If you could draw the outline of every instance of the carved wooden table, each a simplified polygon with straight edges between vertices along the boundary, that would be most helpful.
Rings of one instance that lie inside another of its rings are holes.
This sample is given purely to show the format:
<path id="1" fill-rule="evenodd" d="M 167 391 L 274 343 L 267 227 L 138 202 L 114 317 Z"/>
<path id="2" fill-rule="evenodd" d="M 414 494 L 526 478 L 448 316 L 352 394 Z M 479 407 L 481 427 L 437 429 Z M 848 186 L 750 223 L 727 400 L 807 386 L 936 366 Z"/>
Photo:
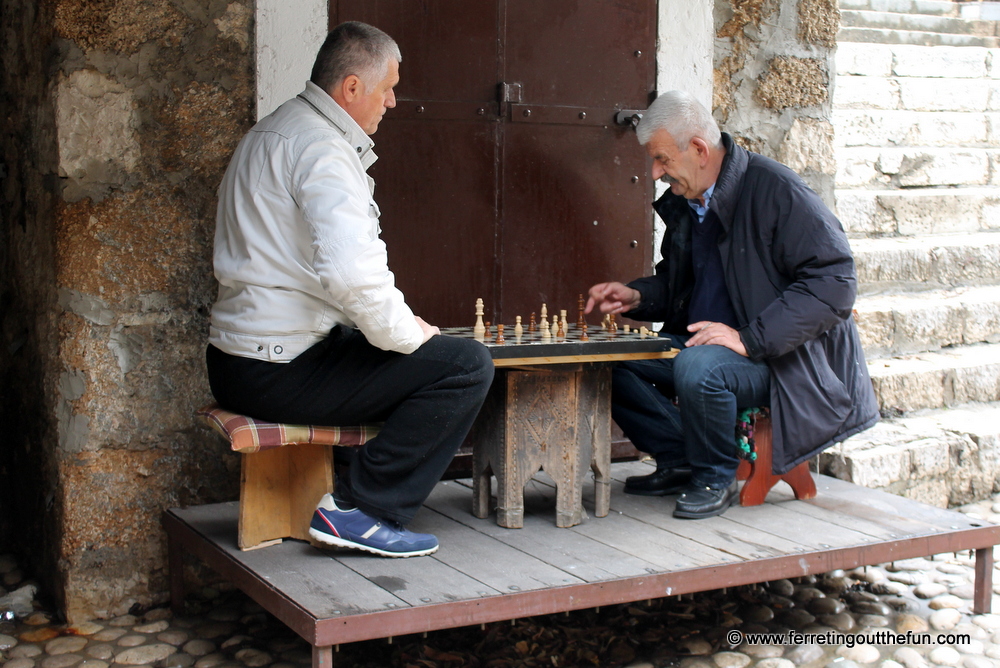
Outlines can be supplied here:
<path id="1" fill-rule="evenodd" d="M 550 475 L 556 483 L 556 525 L 563 528 L 579 524 L 583 519 L 582 490 L 587 471 L 593 471 L 595 482 L 595 513 L 599 518 L 608 515 L 610 499 L 611 429 L 611 362 L 672 357 L 677 353 L 666 339 L 597 330 L 585 343 L 574 330 L 565 340 L 543 339 L 538 335 L 508 336 L 505 344 L 486 343 L 498 369 L 493 385 L 470 436 L 473 447 L 473 513 L 480 518 L 488 518 L 492 475 L 497 478 L 497 524 L 509 528 L 522 528 L 524 511 L 523 493 L 526 483 L 541 469 Z M 472 328 L 445 328 L 441 333 L 469 338 Z"/>

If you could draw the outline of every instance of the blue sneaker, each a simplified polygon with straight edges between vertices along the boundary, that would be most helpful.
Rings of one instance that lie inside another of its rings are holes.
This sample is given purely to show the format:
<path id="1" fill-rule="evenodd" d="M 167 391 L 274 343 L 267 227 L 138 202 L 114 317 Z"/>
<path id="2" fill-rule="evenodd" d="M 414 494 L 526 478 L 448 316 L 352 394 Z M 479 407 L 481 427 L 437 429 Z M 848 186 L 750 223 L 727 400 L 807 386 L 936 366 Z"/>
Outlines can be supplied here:
<path id="1" fill-rule="evenodd" d="M 359 509 L 343 510 L 338 507 L 331 494 L 325 494 L 318 506 L 312 519 L 309 533 L 312 538 L 324 544 L 361 550 L 386 557 L 408 557 L 428 555 L 437 551 L 439 546 L 437 538 L 430 534 L 421 534 L 410 531 L 395 522 L 373 518 Z"/>

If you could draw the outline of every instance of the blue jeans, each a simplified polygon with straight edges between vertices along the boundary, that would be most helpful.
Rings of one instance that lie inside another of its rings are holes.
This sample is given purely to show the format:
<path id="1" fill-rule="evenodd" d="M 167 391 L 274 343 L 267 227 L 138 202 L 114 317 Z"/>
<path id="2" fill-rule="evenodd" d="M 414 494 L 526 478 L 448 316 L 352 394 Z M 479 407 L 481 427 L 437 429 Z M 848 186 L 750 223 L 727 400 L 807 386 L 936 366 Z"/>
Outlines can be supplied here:
<path id="1" fill-rule="evenodd" d="M 681 349 L 674 359 L 639 360 L 620 363 L 613 371 L 612 392 L 612 416 L 637 449 L 654 455 L 658 468 L 692 467 L 692 484 L 718 489 L 725 488 L 734 480 L 738 463 L 735 429 L 738 410 L 769 405 L 770 377 L 767 363 L 752 361 L 723 346 L 707 345 L 684 348 L 686 337 L 671 336 L 675 346 Z"/>

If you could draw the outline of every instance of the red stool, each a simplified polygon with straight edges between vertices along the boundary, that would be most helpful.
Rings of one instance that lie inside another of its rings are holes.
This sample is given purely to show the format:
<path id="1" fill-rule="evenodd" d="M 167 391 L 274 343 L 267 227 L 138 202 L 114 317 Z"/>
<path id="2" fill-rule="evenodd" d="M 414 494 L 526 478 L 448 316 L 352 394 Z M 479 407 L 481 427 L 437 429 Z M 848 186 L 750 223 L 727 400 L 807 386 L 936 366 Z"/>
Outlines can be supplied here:
<path id="1" fill-rule="evenodd" d="M 815 498 L 817 493 L 814 481 L 809 470 L 807 462 L 803 462 L 785 474 L 779 475 L 773 474 L 772 459 L 772 427 L 769 414 L 765 409 L 760 409 L 752 413 L 752 432 L 756 457 L 753 461 L 745 459 L 741 460 L 737 472 L 737 479 L 746 481 L 740 492 L 740 505 L 745 506 L 753 506 L 762 504 L 771 488 L 778 482 L 783 480 L 791 486 L 796 499 L 801 500 Z"/>

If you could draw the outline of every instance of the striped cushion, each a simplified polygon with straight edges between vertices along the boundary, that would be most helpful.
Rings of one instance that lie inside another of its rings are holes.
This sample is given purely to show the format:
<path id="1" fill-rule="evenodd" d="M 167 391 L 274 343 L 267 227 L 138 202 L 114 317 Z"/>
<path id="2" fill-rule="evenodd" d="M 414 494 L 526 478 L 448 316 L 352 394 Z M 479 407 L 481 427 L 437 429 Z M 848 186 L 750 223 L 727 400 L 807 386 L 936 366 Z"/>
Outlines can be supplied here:
<path id="1" fill-rule="evenodd" d="M 304 444 L 318 444 L 348 446 L 359 446 L 376 436 L 379 430 L 379 425 L 367 425 L 343 427 L 329 426 L 294 425 L 262 421 L 224 410 L 217 404 L 212 404 L 196 411 L 196 415 L 202 418 L 231 443 L 232 450 L 243 453 L 251 453 L 287 445 Z"/>

